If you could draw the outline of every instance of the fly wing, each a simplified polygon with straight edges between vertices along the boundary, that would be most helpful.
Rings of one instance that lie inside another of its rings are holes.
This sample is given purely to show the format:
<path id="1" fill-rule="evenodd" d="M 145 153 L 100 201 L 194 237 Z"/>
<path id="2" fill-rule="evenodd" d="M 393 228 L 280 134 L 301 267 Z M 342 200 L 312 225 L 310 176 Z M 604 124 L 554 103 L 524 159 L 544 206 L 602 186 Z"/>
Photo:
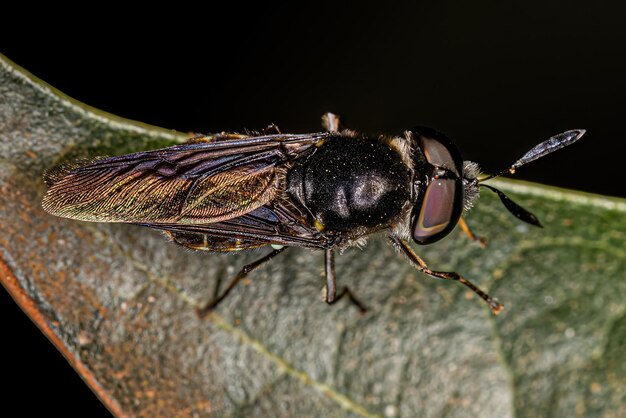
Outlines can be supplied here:
<path id="1" fill-rule="evenodd" d="M 260 207 L 244 215 L 221 222 L 199 225 L 164 224 L 144 223 L 139 225 L 165 231 L 173 241 L 180 245 L 196 250 L 215 252 L 228 252 L 256 248 L 272 244 L 278 245 L 303 247 L 315 249 L 330 248 L 334 243 L 333 237 L 322 233 L 316 229 L 313 220 L 306 210 L 297 206 L 292 200 L 279 198 L 275 201 Z"/>
<path id="2" fill-rule="evenodd" d="M 188 143 L 161 149 L 96 160 L 81 166 L 61 168 L 48 174 L 47 179 L 50 187 L 42 203 L 44 209 L 54 215 L 86 221 L 167 224 L 203 224 L 224 221 L 249 212 L 271 201 L 283 185 L 286 170 L 291 162 L 325 138 L 327 133 L 298 135 L 269 135 L 243 138 L 233 135 L 207 142 L 198 140 Z"/>

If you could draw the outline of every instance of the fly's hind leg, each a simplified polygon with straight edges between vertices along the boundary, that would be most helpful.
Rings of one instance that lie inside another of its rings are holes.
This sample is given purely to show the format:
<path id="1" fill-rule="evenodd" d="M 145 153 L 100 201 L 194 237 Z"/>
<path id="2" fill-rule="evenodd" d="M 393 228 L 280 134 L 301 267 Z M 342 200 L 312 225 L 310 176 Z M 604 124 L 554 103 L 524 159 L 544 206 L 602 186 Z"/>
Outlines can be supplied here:
<path id="1" fill-rule="evenodd" d="M 331 249 L 327 249 L 325 253 L 325 264 L 326 284 L 324 288 L 325 290 L 325 300 L 330 306 L 345 296 L 363 313 L 367 312 L 367 307 L 357 298 L 354 295 L 348 287 L 344 287 L 341 292 L 337 295 L 335 270 L 334 265 L 334 251 Z"/>
<path id="2" fill-rule="evenodd" d="M 217 296 L 208 304 L 205 307 L 197 309 L 197 315 L 201 318 L 205 316 L 218 306 L 217 305 L 223 301 L 239 282 L 246 278 L 248 274 L 260 267 L 285 250 L 288 247 L 280 247 L 282 248 L 275 249 L 271 252 L 263 257 L 255 261 L 244 266 L 241 270 L 229 283 L 222 293 Z"/>

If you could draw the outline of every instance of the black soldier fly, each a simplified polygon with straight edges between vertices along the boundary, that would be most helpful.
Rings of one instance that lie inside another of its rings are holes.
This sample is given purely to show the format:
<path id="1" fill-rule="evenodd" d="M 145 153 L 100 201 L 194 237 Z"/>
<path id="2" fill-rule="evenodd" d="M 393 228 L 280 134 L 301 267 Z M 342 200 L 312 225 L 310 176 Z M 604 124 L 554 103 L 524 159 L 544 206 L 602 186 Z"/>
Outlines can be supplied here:
<path id="1" fill-rule="evenodd" d="M 481 182 L 496 176 L 480 178 L 476 163 L 462 160 L 459 150 L 445 135 L 430 128 L 416 127 L 405 132 L 404 136 L 369 136 L 342 128 L 336 115 L 330 113 L 323 116 L 324 132 L 309 134 L 283 134 L 273 125 L 264 131 L 247 134 L 224 133 L 194 138 L 190 142 L 161 149 L 61 166 L 48 172 L 45 177 L 49 189 L 43 200 L 43 209 L 54 215 L 85 221 L 131 223 L 164 231 L 173 242 L 190 249 L 213 252 L 228 252 L 271 246 L 271 252 L 243 268 L 219 295 L 199 313 L 205 314 L 217 306 L 246 275 L 290 247 L 302 247 L 325 251 L 325 300 L 329 305 L 347 295 L 362 311 L 366 308 L 347 289 L 337 292 L 334 268 L 334 252 L 350 246 L 363 244 L 366 237 L 374 232 L 387 231 L 389 240 L 419 270 L 433 277 L 459 281 L 483 298 L 497 315 L 503 306 L 457 272 L 432 271 L 407 243 L 409 239 L 420 245 L 431 244 L 446 236 L 458 224 L 470 238 L 480 242 L 460 216 L 471 208 L 481 185 L 497 193 L 506 208 L 519 219 L 536 226 L 541 226 L 536 217 L 515 203 L 502 192 Z M 533 148 L 504 172 L 511 172 L 525 164 L 575 142 L 584 134 L 585 130 L 571 130 L 555 136 Z"/>

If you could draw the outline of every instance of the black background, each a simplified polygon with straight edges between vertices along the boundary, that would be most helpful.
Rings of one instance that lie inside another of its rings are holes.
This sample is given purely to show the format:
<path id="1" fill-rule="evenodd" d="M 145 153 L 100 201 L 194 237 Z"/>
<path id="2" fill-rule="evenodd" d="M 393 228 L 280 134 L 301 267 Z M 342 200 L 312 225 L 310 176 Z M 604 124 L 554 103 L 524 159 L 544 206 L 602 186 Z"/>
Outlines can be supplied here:
<path id="1" fill-rule="evenodd" d="M 186 132 L 208 132 L 261 128 L 274 121 L 285 133 L 320 131 L 319 116 L 328 110 L 342 114 L 347 126 L 358 130 L 396 134 L 416 124 L 431 126 L 449 134 L 467 159 L 479 162 L 487 172 L 502 169 L 538 142 L 566 129 L 585 128 L 589 131 L 581 142 L 521 169 L 517 178 L 608 195 L 626 196 L 624 169 L 626 44 L 624 12 L 618 2 L 552 2 L 508 4 L 501 2 L 439 2 L 347 7 L 321 2 L 312 7 L 238 5 L 226 10 L 205 4 L 208 9 L 152 10 L 166 15 L 158 18 L 107 5 L 78 17 L 53 17 L 33 21 L 29 13 L 17 13 L 10 19 L 14 25 L 0 37 L 0 52 L 55 87 L 78 100 L 120 116 Z M 0 305 L 5 338 L 1 350 L 3 361 L 14 367 L 3 370 L 3 380 L 12 383 L 2 398 L 26 392 L 36 399 L 27 410 L 73 413 L 106 413 L 72 370 L 2 291 Z"/>

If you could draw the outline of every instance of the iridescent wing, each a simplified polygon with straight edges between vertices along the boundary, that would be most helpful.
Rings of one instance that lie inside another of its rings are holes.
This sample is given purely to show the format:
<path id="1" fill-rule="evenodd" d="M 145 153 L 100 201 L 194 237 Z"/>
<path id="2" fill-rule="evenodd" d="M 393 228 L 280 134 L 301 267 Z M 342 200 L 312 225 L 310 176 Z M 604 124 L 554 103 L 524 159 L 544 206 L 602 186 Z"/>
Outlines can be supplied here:
<path id="1" fill-rule="evenodd" d="M 86 221 L 162 224 L 191 224 L 196 225 L 220 222 L 246 214 L 272 201 L 284 186 L 285 174 L 291 163 L 329 135 L 325 133 L 297 135 L 267 135 L 244 138 L 240 135 L 219 135 L 209 142 L 201 140 L 161 149 L 96 160 L 85 165 L 54 170 L 45 178 L 50 186 L 42 204 L 43 208 L 53 215 Z"/>

